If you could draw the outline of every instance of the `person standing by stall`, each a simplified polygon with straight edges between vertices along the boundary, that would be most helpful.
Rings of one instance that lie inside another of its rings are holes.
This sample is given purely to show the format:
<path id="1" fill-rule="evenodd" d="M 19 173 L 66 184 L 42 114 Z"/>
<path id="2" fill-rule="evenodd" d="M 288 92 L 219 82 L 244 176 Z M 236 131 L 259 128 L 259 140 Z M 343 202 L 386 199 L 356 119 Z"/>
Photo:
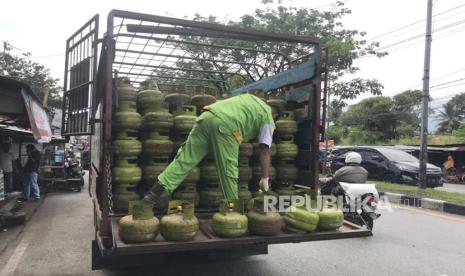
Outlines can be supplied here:
<path id="1" fill-rule="evenodd" d="M 9 194 L 13 192 L 13 154 L 12 152 L 10 143 L 5 142 L 1 145 L 0 156 L 0 168 L 2 169 L 4 178 L 5 190 L 5 194 Z"/>
<path id="2" fill-rule="evenodd" d="M 38 183 L 38 175 L 40 164 L 41 155 L 39 151 L 31 143 L 26 146 L 27 155 L 28 153 L 28 158 L 26 164 L 23 169 L 23 200 L 28 201 L 31 196 L 31 189 L 32 191 L 33 200 L 40 200 L 40 191 Z"/>

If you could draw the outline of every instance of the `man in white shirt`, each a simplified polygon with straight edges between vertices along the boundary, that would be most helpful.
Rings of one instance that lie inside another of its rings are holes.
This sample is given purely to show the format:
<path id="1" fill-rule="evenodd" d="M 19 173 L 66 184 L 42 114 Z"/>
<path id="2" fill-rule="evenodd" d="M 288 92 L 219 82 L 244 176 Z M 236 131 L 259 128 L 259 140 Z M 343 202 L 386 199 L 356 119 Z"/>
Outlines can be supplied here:
<path id="1" fill-rule="evenodd" d="M 3 172 L 4 177 L 5 191 L 6 194 L 13 192 L 13 154 L 11 150 L 11 145 L 8 143 L 4 143 L 1 145 L 0 156 L 0 166 Z"/>
<path id="2" fill-rule="evenodd" d="M 259 98 L 250 94 L 244 94 L 220 101 L 204 108 L 205 112 L 199 117 L 187 140 L 180 149 L 171 164 L 154 180 L 154 184 L 151 189 L 144 197 L 144 201 L 153 205 L 164 191 L 173 192 L 181 183 L 190 171 L 209 153 L 213 155 L 219 178 L 219 185 L 226 199 L 238 199 L 238 159 L 239 143 L 253 139 L 258 139 L 260 150 L 260 161 L 263 172 L 262 178 L 259 184 L 262 190 L 268 190 L 270 155 L 273 132 L 275 128 L 274 121 L 278 115 L 278 111 L 272 108 Z"/>

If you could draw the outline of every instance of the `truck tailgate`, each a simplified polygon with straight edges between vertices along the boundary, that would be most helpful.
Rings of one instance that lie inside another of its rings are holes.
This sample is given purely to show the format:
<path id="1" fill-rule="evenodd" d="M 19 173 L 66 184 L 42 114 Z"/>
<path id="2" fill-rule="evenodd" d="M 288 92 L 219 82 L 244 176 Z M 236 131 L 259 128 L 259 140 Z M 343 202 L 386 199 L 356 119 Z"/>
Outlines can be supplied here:
<path id="1" fill-rule="evenodd" d="M 245 245 L 264 244 L 262 245 L 285 243 L 294 243 L 310 241 L 315 241 L 339 239 L 362 237 L 371 236 L 372 232 L 367 229 L 346 221 L 342 227 L 335 231 L 323 231 L 305 234 L 296 234 L 283 231 L 274 236 L 263 236 L 249 235 L 238 238 L 221 238 L 213 234 L 211 228 L 211 220 L 199 217 L 199 222 L 200 230 L 193 240 L 185 242 L 173 242 L 165 241 L 160 234 L 154 242 L 142 243 L 138 244 L 134 243 L 130 244 L 124 243 L 118 233 L 118 218 L 114 217 L 112 221 L 113 236 L 116 243 L 115 255 L 125 255 L 149 253 L 161 253 L 172 252 L 205 250 L 216 249 L 222 249 L 236 247 L 240 247 Z"/>

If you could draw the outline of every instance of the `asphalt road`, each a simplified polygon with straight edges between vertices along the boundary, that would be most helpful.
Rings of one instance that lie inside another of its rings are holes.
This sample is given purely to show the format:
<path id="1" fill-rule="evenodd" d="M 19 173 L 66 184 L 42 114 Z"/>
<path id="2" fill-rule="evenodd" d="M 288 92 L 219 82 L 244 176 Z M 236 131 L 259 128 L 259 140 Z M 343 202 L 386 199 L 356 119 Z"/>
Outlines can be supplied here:
<path id="1" fill-rule="evenodd" d="M 438 187 L 434 189 L 450 192 L 463 193 L 465 193 L 465 184 L 459 184 L 445 183 L 444 182 L 443 187 Z"/>
<path id="2" fill-rule="evenodd" d="M 444 215 L 440 213 L 418 210 L 394 209 L 393 213 L 385 211 L 382 217 L 375 223 L 374 237 L 343 240 L 288 244 L 270 246 L 268 256 L 256 256 L 232 261 L 212 262 L 205 261 L 164 266 L 154 266 L 122 271 L 91 271 L 91 241 L 94 237 L 91 203 L 85 189 L 80 193 L 49 194 L 40 208 L 14 244 L 10 245 L 0 256 L 0 276 L 19 275 L 195 275 L 374 275 L 465 275 L 465 217 Z"/>

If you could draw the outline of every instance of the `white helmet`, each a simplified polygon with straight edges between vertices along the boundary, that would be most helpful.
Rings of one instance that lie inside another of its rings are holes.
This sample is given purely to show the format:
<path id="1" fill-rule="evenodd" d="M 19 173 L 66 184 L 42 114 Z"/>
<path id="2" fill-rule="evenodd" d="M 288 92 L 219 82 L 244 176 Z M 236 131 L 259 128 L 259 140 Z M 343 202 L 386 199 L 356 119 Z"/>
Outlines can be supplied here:
<path id="1" fill-rule="evenodd" d="M 356 152 L 348 152 L 345 158 L 345 162 L 346 164 L 353 163 L 360 164 L 362 162 L 362 158 L 360 154 Z"/>

